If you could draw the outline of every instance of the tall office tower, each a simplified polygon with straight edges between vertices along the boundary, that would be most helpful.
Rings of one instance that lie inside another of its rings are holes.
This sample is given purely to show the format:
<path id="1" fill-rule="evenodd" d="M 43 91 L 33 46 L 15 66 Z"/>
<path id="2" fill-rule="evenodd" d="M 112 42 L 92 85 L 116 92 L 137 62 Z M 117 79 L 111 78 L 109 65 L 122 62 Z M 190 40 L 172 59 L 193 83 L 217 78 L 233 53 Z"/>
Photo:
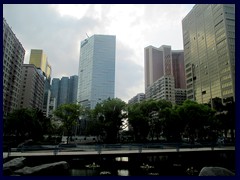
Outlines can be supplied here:
<path id="1" fill-rule="evenodd" d="M 25 51 L 25 50 L 20 42 L 4 18 L 3 19 L 3 114 L 6 115 L 13 110 L 17 108 L 19 103 L 18 100 L 20 91 L 21 79 L 21 67 L 24 61 Z"/>
<path id="2" fill-rule="evenodd" d="M 184 59 L 184 51 L 182 50 L 172 50 L 172 62 L 173 70 L 173 74 L 175 81 L 175 88 L 184 89 L 186 89 L 185 72 Z"/>
<path id="3" fill-rule="evenodd" d="M 54 106 L 58 107 L 58 97 L 59 91 L 60 79 L 58 78 L 54 78 L 52 79 L 51 90 L 51 97 L 55 98 L 55 101 L 56 105 Z"/>
<path id="4" fill-rule="evenodd" d="M 77 101 L 77 97 L 78 83 L 78 76 L 76 75 L 72 76 L 70 76 L 69 83 L 69 97 L 68 102 L 71 103 L 75 103 L 76 105 Z"/>
<path id="5" fill-rule="evenodd" d="M 98 103 L 109 98 L 114 98 L 115 78 L 115 56 L 116 36 L 106 35 L 94 35 L 81 42 L 80 55 L 79 68 L 78 99 L 78 103 L 79 103 L 88 108 L 93 109 L 96 105 Z"/>
<path id="6" fill-rule="evenodd" d="M 184 51 L 182 50 L 172 50 L 172 58 L 173 74 L 175 82 L 175 100 L 176 104 L 182 104 L 186 99 L 186 83 L 185 74 L 184 57 Z"/>
<path id="7" fill-rule="evenodd" d="M 35 65 L 29 64 L 23 64 L 22 69 L 22 79 L 20 89 L 19 104 L 19 108 L 32 108 L 36 109 L 43 110 L 44 94 L 44 76 L 42 71 L 41 70 L 41 69 L 36 68 Z"/>
<path id="8" fill-rule="evenodd" d="M 76 75 L 72 75 L 74 76 L 66 77 L 62 77 L 61 80 L 58 78 L 53 78 L 51 88 L 51 97 L 54 98 L 55 98 L 55 103 L 56 103 L 55 107 L 59 107 L 61 104 L 70 103 L 77 103 L 77 98 L 78 80 L 78 76 Z"/>
<path id="9" fill-rule="evenodd" d="M 43 72 L 45 76 L 47 79 L 51 79 L 51 67 L 48 62 L 47 57 L 47 55 L 42 51 L 44 50 L 35 49 L 31 49 L 29 64 L 33 64 L 38 68 L 40 68 Z"/>
<path id="10" fill-rule="evenodd" d="M 183 67 L 184 67 L 183 62 L 184 64 L 183 57 L 183 51 L 177 50 L 171 50 L 171 46 L 162 45 L 159 49 L 152 46 L 149 46 L 144 49 L 145 74 L 145 91 L 146 99 L 164 99 L 170 101 L 174 104 L 176 103 L 179 104 L 179 101 L 176 102 L 176 94 L 179 95 L 179 93 L 175 93 L 176 89 L 184 89 L 185 87 L 184 79 L 185 79 Z"/>
<path id="11" fill-rule="evenodd" d="M 43 51 L 43 50 L 36 49 L 32 49 L 30 55 L 29 65 L 30 64 L 34 64 L 36 67 L 41 69 L 42 70 L 45 77 L 44 93 L 44 97 L 43 112 L 44 113 L 47 118 L 48 116 L 49 108 L 51 93 L 50 89 L 51 75 L 51 67 L 49 63 L 48 64 L 47 56 Z"/>
<path id="12" fill-rule="evenodd" d="M 68 103 L 69 91 L 69 78 L 67 77 L 62 77 L 60 81 L 59 88 L 58 103 L 57 107 L 58 106 L 62 104 Z"/>
<path id="13" fill-rule="evenodd" d="M 184 46 L 185 66 L 187 90 L 187 99 L 195 100 L 200 103 L 207 103 L 211 100 L 216 97 L 222 98 L 223 102 L 234 100 L 235 101 L 235 4 L 200 4 L 194 6 L 192 10 L 188 14 L 182 21 L 183 36 Z"/>

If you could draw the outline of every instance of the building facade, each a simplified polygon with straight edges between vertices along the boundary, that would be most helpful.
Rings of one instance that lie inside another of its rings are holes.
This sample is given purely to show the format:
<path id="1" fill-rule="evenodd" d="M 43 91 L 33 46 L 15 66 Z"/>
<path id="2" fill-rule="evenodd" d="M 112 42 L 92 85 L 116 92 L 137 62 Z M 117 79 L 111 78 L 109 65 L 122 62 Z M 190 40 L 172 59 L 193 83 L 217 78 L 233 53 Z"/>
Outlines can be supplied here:
<path id="1" fill-rule="evenodd" d="M 78 76 L 76 75 L 72 76 L 70 76 L 69 83 L 69 103 L 73 103 L 76 104 L 77 102 L 77 98 L 78 82 Z"/>
<path id="2" fill-rule="evenodd" d="M 51 97 L 55 98 L 55 101 L 56 105 L 55 105 L 57 108 L 58 104 L 58 97 L 59 91 L 60 79 L 58 78 L 54 78 L 52 79 L 51 88 Z"/>
<path id="3" fill-rule="evenodd" d="M 145 94 L 143 93 L 138 93 L 137 95 L 132 98 L 128 101 L 128 104 L 133 104 L 142 102 L 145 98 Z"/>
<path id="4" fill-rule="evenodd" d="M 175 81 L 175 88 L 182 89 L 186 89 L 186 83 L 185 74 L 184 57 L 184 51 L 182 50 L 172 50 L 172 62 L 173 70 L 173 74 Z"/>
<path id="5" fill-rule="evenodd" d="M 62 104 L 68 103 L 69 95 L 69 77 L 62 77 L 60 81 L 59 90 L 58 102 L 58 106 L 60 106 Z"/>
<path id="6" fill-rule="evenodd" d="M 149 46 L 144 49 L 145 77 L 145 93 L 146 99 L 156 99 L 154 100 L 164 99 L 174 103 L 180 104 L 185 100 L 181 101 L 185 96 L 178 97 L 182 94 L 176 93 L 180 90 L 184 91 L 186 87 L 185 81 L 184 60 L 184 54 L 182 50 L 171 50 L 171 46 L 164 45 L 158 48 L 151 46 Z"/>
<path id="7" fill-rule="evenodd" d="M 51 79 L 51 67 L 49 63 L 48 64 L 48 59 L 46 54 L 42 51 L 44 50 L 36 49 L 31 49 L 29 64 L 33 64 L 38 68 L 40 68 L 43 72 L 45 76 L 47 79 Z"/>
<path id="8" fill-rule="evenodd" d="M 155 81 L 153 84 L 146 88 L 146 99 L 150 99 L 159 100 L 163 99 L 169 101 L 173 104 L 175 104 L 175 90 L 174 86 L 175 82 L 174 81 L 174 77 L 172 76 L 162 76 L 162 77 Z"/>
<path id="9" fill-rule="evenodd" d="M 22 77 L 20 89 L 19 104 L 19 108 L 29 108 L 38 109 L 42 111 L 43 111 L 44 95 L 44 77 L 43 72 L 39 69 L 36 68 L 35 65 L 29 64 L 23 64 L 22 69 Z"/>
<path id="10" fill-rule="evenodd" d="M 233 100 L 235 101 L 235 4 L 200 4 L 193 7 L 193 8 L 182 21 L 183 37 L 184 45 L 185 67 L 187 91 L 187 98 L 198 102 L 199 103 L 207 103 L 215 97 L 219 97 L 225 102 Z"/>
<path id="11" fill-rule="evenodd" d="M 6 115 L 13 110 L 18 108 L 19 102 L 20 89 L 21 81 L 21 68 L 24 61 L 25 51 L 21 43 L 16 36 L 4 18 L 3 19 L 3 114 Z"/>
<path id="12" fill-rule="evenodd" d="M 61 80 L 58 78 L 53 78 L 51 88 L 51 97 L 56 99 L 53 101 L 57 104 L 55 106 L 56 108 L 58 107 L 62 104 L 71 103 L 77 103 L 77 98 L 78 80 L 78 76 L 76 75 L 72 75 L 74 76 L 66 77 L 62 77 Z"/>
<path id="13" fill-rule="evenodd" d="M 47 55 L 45 54 L 43 50 L 37 49 L 31 49 L 29 64 L 33 64 L 34 65 L 38 68 L 41 69 L 45 78 L 44 79 L 44 95 L 43 112 L 46 117 L 50 116 L 49 115 L 49 109 L 51 93 L 50 88 L 51 76 L 51 72 L 52 70 L 50 65 L 48 61 Z"/>
<path id="14" fill-rule="evenodd" d="M 115 84 L 115 54 L 116 40 L 116 36 L 106 35 L 94 35 L 86 39 L 81 42 L 80 54 L 79 67 L 78 94 L 77 98 L 79 103 L 88 108 L 93 109 L 97 103 L 101 102 L 106 99 L 110 98 L 114 98 Z"/>

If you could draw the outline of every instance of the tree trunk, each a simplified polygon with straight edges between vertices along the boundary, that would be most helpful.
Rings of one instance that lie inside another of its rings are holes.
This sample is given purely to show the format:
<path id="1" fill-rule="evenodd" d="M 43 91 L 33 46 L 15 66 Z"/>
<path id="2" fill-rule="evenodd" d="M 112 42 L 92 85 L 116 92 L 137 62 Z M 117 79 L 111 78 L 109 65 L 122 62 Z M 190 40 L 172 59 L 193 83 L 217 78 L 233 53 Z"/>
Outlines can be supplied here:
<path id="1" fill-rule="evenodd" d="M 234 129 L 232 127 L 230 131 L 232 143 L 233 142 L 235 141 L 235 136 Z"/>

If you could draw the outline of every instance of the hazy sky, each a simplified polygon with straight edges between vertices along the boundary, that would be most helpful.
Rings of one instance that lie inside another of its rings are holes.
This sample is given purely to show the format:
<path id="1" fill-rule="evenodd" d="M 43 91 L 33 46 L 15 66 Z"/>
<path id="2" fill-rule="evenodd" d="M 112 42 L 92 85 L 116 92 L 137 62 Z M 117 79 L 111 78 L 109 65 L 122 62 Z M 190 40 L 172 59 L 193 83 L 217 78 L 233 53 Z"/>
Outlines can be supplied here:
<path id="1" fill-rule="evenodd" d="M 51 4 L 47 5 L 39 4 L 19 4 L 15 5 L 11 4 L 3 4 L 3 16 L 26 50 L 25 59 L 24 63 L 29 63 L 30 49 L 43 49 L 47 55 L 49 64 L 52 66 L 52 78 L 59 78 L 65 76 L 78 75 L 78 70 L 80 51 L 80 42 L 88 36 L 96 34 L 116 35 L 116 65 L 115 96 L 127 102 L 127 101 L 138 93 L 144 92 L 144 48 L 150 45 L 157 47 L 164 45 L 171 45 L 173 50 L 178 50 L 183 49 L 182 30 L 181 22 L 194 5 L 178 4 L 134 4 L 120 5 L 116 4 L 80 5 L 69 5 Z"/>

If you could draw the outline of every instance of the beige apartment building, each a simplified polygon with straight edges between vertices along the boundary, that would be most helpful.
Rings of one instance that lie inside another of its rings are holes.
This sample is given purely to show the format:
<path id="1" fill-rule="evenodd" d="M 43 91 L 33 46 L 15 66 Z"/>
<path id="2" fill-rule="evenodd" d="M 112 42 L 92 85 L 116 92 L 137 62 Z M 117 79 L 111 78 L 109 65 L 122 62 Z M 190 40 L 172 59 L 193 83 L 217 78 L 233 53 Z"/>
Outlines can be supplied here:
<path id="1" fill-rule="evenodd" d="M 43 110 L 44 94 L 44 78 L 43 73 L 40 68 L 36 68 L 36 66 L 32 64 L 23 64 L 22 69 L 22 77 L 20 90 L 19 103 L 19 108 L 29 108 L 38 109 L 42 111 Z"/>
<path id="2" fill-rule="evenodd" d="M 25 51 L 21 43 L 16 36 L 4 18 L 3 19 L 3 111 L 4 115 L 6 115 L 10 112 L 18 107 L 18 99 L 20 91 L 21 79 L 21 67 L 24 61 Z"/>

